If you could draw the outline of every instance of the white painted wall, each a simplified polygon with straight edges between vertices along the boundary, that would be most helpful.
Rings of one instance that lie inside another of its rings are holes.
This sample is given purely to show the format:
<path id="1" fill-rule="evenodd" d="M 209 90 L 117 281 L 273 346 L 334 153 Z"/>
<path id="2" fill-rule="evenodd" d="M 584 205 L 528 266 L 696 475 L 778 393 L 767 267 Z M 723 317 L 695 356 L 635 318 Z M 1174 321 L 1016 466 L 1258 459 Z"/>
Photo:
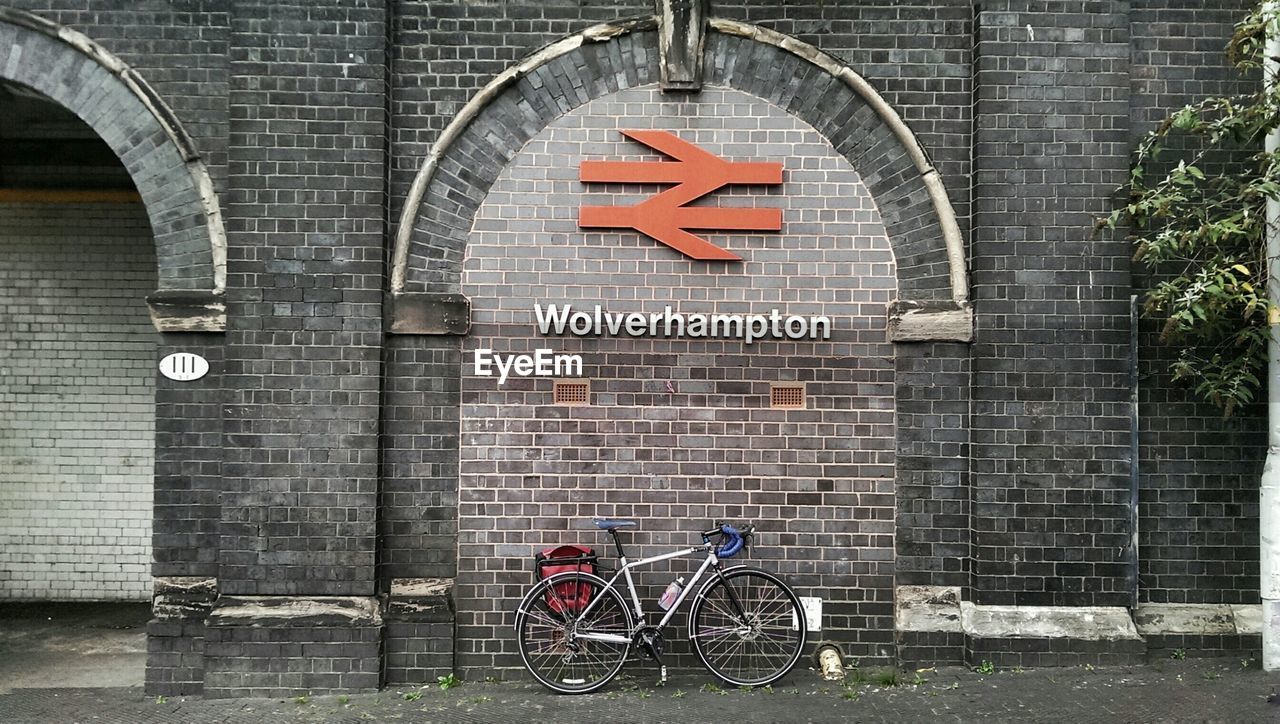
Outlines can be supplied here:
<path id="1" fill-rule="evenodd" d="M 72 205 L 0 204 L 0 599 L 149 599 L 150 591 L 151 526 L 154 450 L 154 377 L 157 334 L 151 325 L 144 299 L 157 286 L 151 229 L 141 205 L 98 204 Z"/>

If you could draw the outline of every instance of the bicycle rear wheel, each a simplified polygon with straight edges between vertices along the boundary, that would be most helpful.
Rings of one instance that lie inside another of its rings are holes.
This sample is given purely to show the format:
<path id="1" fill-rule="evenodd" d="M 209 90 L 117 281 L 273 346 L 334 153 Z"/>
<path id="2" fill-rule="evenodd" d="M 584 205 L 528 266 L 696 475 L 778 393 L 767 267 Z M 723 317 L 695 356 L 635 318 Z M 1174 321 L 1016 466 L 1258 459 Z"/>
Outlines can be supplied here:
<path id="1" fill-rule="evenodd" d="M 632 616 L 620 594 L 598 577 L 590 574 L 569 572 L 554 575 L 537 583 L 526 595 L 518 610 L 516 627 L 520 653 L 527 670 L 544 686 L 558 693 L 577 694 L 592 692 L 606 685 L 625 663 L 631 642 Z M 590 590 L 590 603 L 574 594 L 584 590 Z M 590 638 L 601 635 L 618 639 L 609 641 Z"/>
<path id="2" fill-rule="evenodd" d="M 738 686 L 764 686 L 781 679 L 795 666 L 804 648 L 807 626 L 799 599 L 783 581 L 772 574 L 758 569 L 740 567 L 724 572 L 723 577 L 713 578 L 699 593 L 693 604 L 690 615 L 690 636 L 697 654 L 708 670 L 728 683 Z"/>

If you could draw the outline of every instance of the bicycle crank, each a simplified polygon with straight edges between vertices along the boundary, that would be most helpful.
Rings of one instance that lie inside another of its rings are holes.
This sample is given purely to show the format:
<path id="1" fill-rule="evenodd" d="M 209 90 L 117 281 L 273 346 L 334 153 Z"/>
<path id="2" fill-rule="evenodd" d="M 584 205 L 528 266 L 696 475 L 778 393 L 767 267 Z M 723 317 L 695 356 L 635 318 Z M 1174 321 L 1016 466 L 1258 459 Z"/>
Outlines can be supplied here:
<path id="1" fill-rule="evenodd" d="M 659 665 L 660 673 L 660 685 L 664 685 L 667 680 L 667 669 L 662 658 L 665 646 L 664 640 L 660 631 L 652 627 L 645 627 L 638 631 L 635 638 L 640 647 Z"/>

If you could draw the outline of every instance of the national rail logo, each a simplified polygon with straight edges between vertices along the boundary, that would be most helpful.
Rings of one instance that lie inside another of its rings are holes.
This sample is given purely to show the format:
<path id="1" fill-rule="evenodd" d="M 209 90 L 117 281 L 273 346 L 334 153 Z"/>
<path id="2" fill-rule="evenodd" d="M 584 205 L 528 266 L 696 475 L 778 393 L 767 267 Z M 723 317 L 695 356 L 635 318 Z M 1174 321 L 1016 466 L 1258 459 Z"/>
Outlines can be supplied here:
<path id="1" fill-rule="evenodd" d="M 582 206 L 579 210 L 579 228 L 617 228 L 634 229 L 694 259 L 705 261 L 737 261 L 740 256 L 691 233 L 690 229 L 726 231 L 781 231 L 782 210 L 765 208 L 691 207 L 690 203 L 728 185 L 780 185 L 783 180 L 783 164 L 776 162 L 729 162 L 665 130 L 622 130 L 623 135 L 676 160 L 631 162 L 587 160 L 580 163 L 580 181 L 587 183 L 676 184 L 633 206 Z"/>
<path id="2" fill-rule="evenodd" d="M 579 228 L 633 229 L 699 261 L 739 261 L 742 257 L 695 234 L 689 230 L 740 231 L 781 231 L 782 213 L 780 209 L 688 205 L 730 184 L 776 186 L 783 182 L 783 164 L 776 162 L 730 162 L 693 144 L 666 130 L 621 130 L 622 135 L 674 159 L 667 161 L 582 161 L 578 170 L 583 183 L 663 184 L 672 186 L 632 206 L 580 206 Z M 627 336 L 735 338 L 750 346 L 756 339 L 830 339 L 832 321 L 827 317 L 784 316 L 777 308 L 766 314 L 679 314 L 667 305 L 661 313 L 608 314 L 597 304 L 593 313 L 573 312 L 571 304 L 534 305 L 540 336 Z M 560 354 L 546 347 L 525 355 L 502 355 L 487 347 L 474 350 L 471 369 L 476 376 L 497 378 L 500 387 L 511 377 L 581 377 L 584 363 L 579 354 Z"/>

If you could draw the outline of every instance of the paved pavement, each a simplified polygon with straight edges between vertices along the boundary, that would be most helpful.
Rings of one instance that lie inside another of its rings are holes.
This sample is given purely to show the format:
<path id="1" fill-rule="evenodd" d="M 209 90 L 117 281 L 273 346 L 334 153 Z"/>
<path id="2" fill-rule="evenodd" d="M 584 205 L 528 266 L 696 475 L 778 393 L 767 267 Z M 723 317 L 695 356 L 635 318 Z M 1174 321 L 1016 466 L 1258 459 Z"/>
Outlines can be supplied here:
<path id="1" fill-rule="evenodd" d="M 145 627 L 150 615 L 150 603 L 140 603 L 18 603 L 0 603 L 0 695 L 13 688 L 40 687 L 137 687 L 143 684 L 146 652 Z"/>
<path id="2" fill-rule="evenodd" d="M 24 722 L 160 724 L 338 722 L 474 722 L 525 721 L 583 724 L 591 722 L 800 722 L 804 721 L 975 722 L 1280 722 L 1280 675 L 1261 672 L 1256 662 L 1224 659 L 1165 660 L 1139 667 L 997 671 L 986 676 L 960 667 L 899 674 L 896 681 L 880 680 L 887 670 L 858 671 L 843 684 L 823 682 L 813 670 L 798 669 L 779 687 L 750 691 L 720 688 L 703 670 L 679 670 L 666 687 L 655 687 L 656 671 L 645 662 L 635 662 L 603 692 L 585 696 L 559 696 L 541 689 L 520 672 L 506 672 L 511 682 L 466 682 L 451 689 L 398 687 L 372 694 L 267 700 L 205 700 L 199 697 L 146 698 L 141 689 L 145 652 L 144 625 L 150 613 L 146 604 L 39 604 L 0 604 L 0 724 Z"/>
<path id="3" fill-rule="evenodd" d="M 451 689 L 398 687 L 374 694 L 267 700 L 204 700 L 199 697 L 158 699 L 144 696 L 139 688 L 16 689 L 0 694 L 0 722 L 184 723 L 403 722 L 554 722 L 561 724 L 596 722 L 823 722 L 827 721 L 906 722 L 1280 722 L 1280 705 L 1266 701 L 1273 690 L 1280 692 L 1280 676 L 1261 672 L 1254 663 L 1220 659 L 1189 659 L 1136 667 L 1049 669 L 981 674 L 958 667 L 900 675 L 898 686 L 850 681 L 844 686 L 821 681 L 813 670 L 796 670 L 784 685 L 750 691 L 720 689 L 702 671 L 678 670 L 667 687 L 657 688 L 651 667 L 638 663 L 601 693 L 584 696 L 557 696 L 521 678 L 508 682 L 465 682 Z M 861 677 L 875 679 L 878 671 L 866 671 Z"/>

